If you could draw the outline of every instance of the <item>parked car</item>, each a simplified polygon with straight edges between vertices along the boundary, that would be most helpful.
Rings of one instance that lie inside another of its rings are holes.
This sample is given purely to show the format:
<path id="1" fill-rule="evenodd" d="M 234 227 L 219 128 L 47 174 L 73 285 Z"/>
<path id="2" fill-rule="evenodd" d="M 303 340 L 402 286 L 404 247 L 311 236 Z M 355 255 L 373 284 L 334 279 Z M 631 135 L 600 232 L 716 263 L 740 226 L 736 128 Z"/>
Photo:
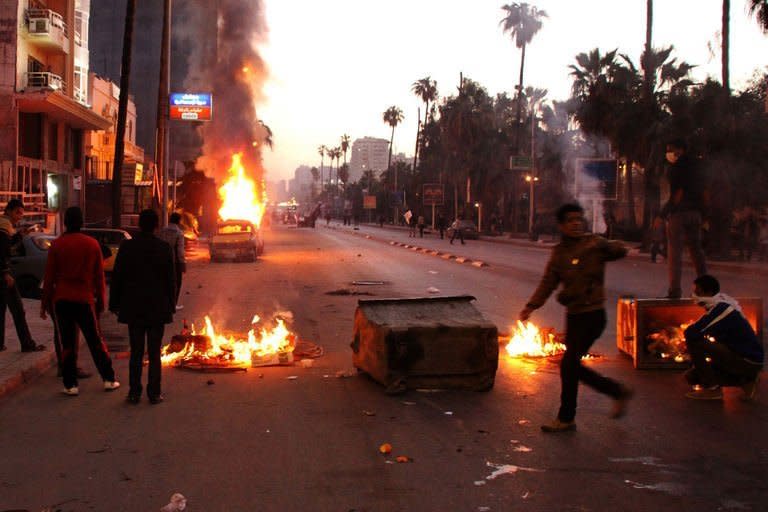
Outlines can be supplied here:
<path id="1" fill-rule="evenodd" d="M 121 243 L 125 240 L 133 238 L 126 230 L 107 228 L 82 228 L 81 232 L 96 239 L 102 247 L 104 254 L 104 269 L 106 273 L 111 273 L 114 267 L 114 262 Z M 106 253 L 105 247 L 109 249 L 109 254 Z"/>
<path id="2" fill-rule="evenodd" d="M 21 243 L 15 245 L 12 249 L 10 260 L 11 273 L 16 281 L 17 287 L 22 297 L 39 299 L 41 295 L 41 284 L 44 276 L 49 247 L 56 236 L 42 233 L 34 233 L 23 237 Z"/>
<path id="3" fill-rule="evenodd" d="M 457 220 L 459 227 L 465 239 L 478 239 L 479 233 L 476 225 L 473 221 L 469 220 Z M 452 237 L 454 229 L 452 224 L 447 230 L 446 233 L 448 237 Z"/>
<path id="4" fill-rule="evenodd" d="M 226 259 L 254 261 L 264 252 L 264 243 L 259 229 L 247 220 L 228 220 L 217 223 L 216 233 L 211 237 L 210 246 L 210 256 L 212 263 Z"/>

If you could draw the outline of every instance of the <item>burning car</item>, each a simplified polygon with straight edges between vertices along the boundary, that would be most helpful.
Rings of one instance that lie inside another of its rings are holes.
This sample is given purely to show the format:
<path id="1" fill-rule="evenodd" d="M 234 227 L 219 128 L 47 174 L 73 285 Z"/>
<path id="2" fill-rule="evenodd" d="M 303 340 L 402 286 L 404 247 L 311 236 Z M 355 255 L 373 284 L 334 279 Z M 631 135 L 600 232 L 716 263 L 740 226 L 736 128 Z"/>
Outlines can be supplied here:
<path id="1" fill-rule="evenodd" d="M 257 257 L 264 252 L 264 243 L 260 231 L 252 222 L 245 220 L 227 220 L 218 222 L 216 233 L 211 237 L 210 246 L 210 256 L 212 263 L 224 260 L 237 260 L 256 261 Z"/>

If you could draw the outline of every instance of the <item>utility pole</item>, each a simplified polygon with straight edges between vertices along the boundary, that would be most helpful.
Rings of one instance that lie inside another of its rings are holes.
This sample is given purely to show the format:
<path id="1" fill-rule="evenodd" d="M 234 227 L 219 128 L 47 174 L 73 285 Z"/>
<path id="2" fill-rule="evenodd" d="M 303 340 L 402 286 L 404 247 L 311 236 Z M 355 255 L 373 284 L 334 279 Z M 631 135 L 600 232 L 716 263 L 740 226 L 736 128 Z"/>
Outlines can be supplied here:
<path id="1" fill-rule="evenodd" d="M 158 91 L 157 120 L 157 138 L 155 150 L 157 169 L 161 177 L 161 190 L 158 198 L 161 205 L 161 226 L 166 226 L 168 221 L 167 201 L 168 189 L 168 125 L 170 68 L 169 64 L 170 58 L 170 34 L 171 12 L 171 0 L 164 0 L 163 23 L 160 62 L 160 73 Z"/>
<path id="2" fill-rule="evenodd" d="M 127 0 L 126 10 L 121 71 L 119 103 L 115 142 L 115 149 L 113 163 L 112 192 L 112 228 L 121 228 L 121 203 L 122 167 L 124 156 L 124 140 L 127 116 L 127 109 L 129 93 L 132 47 L 134 20 L 136 0 Z"/>

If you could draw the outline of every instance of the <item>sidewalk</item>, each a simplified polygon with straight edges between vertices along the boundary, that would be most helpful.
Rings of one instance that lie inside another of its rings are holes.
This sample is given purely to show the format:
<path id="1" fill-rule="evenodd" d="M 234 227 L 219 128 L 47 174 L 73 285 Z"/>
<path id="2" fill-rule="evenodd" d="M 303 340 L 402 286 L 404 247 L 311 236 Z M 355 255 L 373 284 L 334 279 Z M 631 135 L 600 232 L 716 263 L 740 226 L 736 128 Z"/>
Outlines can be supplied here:
<path id="1" fill-rule="evenodd" d="M 8 349 L 0 354 L 0 399 L 54 367 L 56 363 L 56 357 L 53 339 L 53 325 L 50 317 L 46 320 L 41 319 L 39 315 L 40 301 L 32 299 L 23 299 L 27 322 L 33 337 L 37 343 L 45 345 L 46 351 L 25 353 L 20 352 L 20 346 L 11 314 L 6 311 L 6 324 L 5 345 Z M 128 343 L 126 329 L 118 324 L 114 316 L 110 314 L 103 314 L 101 320 L 102 333 L 113 358 L 116 352 L 126 351 Z M 81 350 L 80 357 L 90 358 L 88 351 Z"/>

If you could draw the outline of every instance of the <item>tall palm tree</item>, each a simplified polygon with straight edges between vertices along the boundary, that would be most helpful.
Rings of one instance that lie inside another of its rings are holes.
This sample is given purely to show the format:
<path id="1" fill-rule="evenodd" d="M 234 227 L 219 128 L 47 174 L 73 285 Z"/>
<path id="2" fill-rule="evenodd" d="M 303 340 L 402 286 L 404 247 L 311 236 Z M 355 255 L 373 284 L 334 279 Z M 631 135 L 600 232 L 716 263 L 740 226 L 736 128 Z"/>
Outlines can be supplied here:
<path id="1" fill-rule="evenodd" d="M 509 33 L 510 37 L 514 39 L 516 46 L 521 49 L 521 60 L 519 78 L 519 83 L 517 89 L 517 96 L 518 100 L 517 111 L 517 139 L 516 143 L 519 151 L 521 104 L 520 99 L 523 92 L 523 82 L 525 58 L 526 46 L 531 43 L 533 38 L 542 26 L 542 19 L 549 16 L 544 10 L 540 10 L 536 7 L 525 2 L 516 2 L 500 7 L 506 12 L 506 16 L 499 22 L 504 33 Z"/>
<path id="2" fill-rule="evenodd" d="M 768 35 L 768 0 L 748 0 L 748 8 L 750 15 L 755 16 L 757 23 L 763 32 Z"/>
<path id="3" fill-rule="evenodd" d="M 647 56 L 651 55 L 652 47 L 652 37 L 653 15 L 653 0 L 646 0 L 646 36 L 643 56 L 641 58 L 641 63 L 644 75 L 643 76 L 643 97 L 646 102 L 649 98 L 653 87 L 652 81 L 653 73 L 646 61 Z"/>
<path id="4" fill-rule="evenodd" d="M 318 153 L 319 153 L 321 157 L 320 174 L 320 194 L 322 194 L 323 182 L 323 159 L 328 149 L 325 145 L 320 145 L 318 148 Z"/>
<path id="5" fill-rule="evenodd" d="M 430 102 L 434 102 L 437 97 L 437 88 L 436 81 L 432 80 L 430 76 L 426 77 L 416 81 L 412 84 L 412 92 L 419 97 L 425 102 L 425 110 L 424 127 L 428 123 L 430 114 L 429 109 Z M 415 171 L 419 152 L 420 132 L 421 122 L 419 118 L 417 122 L 416 150 L 414 156 L 413 170 Z"/>
<path id="6" fill-rule="evenodd" d="M 404 118 L 402 111 L 398 106 L 390 106 L 383 114 L 383 122 L 392 127 L 389 148 L 387 170 L 388 177 L 391 167 L 391 161 L 394 132 L 395 128 Z M 394 181 L 394 190 L 397 194 L 397 173 L 395 170 Z M 398 215 L 398 208 L 395 206 L 394 221 L 397 225 Z"/>
<path id="7" fill-rule="evenodd" d="M 347 162 L 347 158 L 346 156 L 348 151 L 350 147 L 350 136 L 344 133 L 341 137 L 341 142 L 340 146 L 341 150 L 343 153 L 344 160 L 344 164 L 345 166 Z"/>

